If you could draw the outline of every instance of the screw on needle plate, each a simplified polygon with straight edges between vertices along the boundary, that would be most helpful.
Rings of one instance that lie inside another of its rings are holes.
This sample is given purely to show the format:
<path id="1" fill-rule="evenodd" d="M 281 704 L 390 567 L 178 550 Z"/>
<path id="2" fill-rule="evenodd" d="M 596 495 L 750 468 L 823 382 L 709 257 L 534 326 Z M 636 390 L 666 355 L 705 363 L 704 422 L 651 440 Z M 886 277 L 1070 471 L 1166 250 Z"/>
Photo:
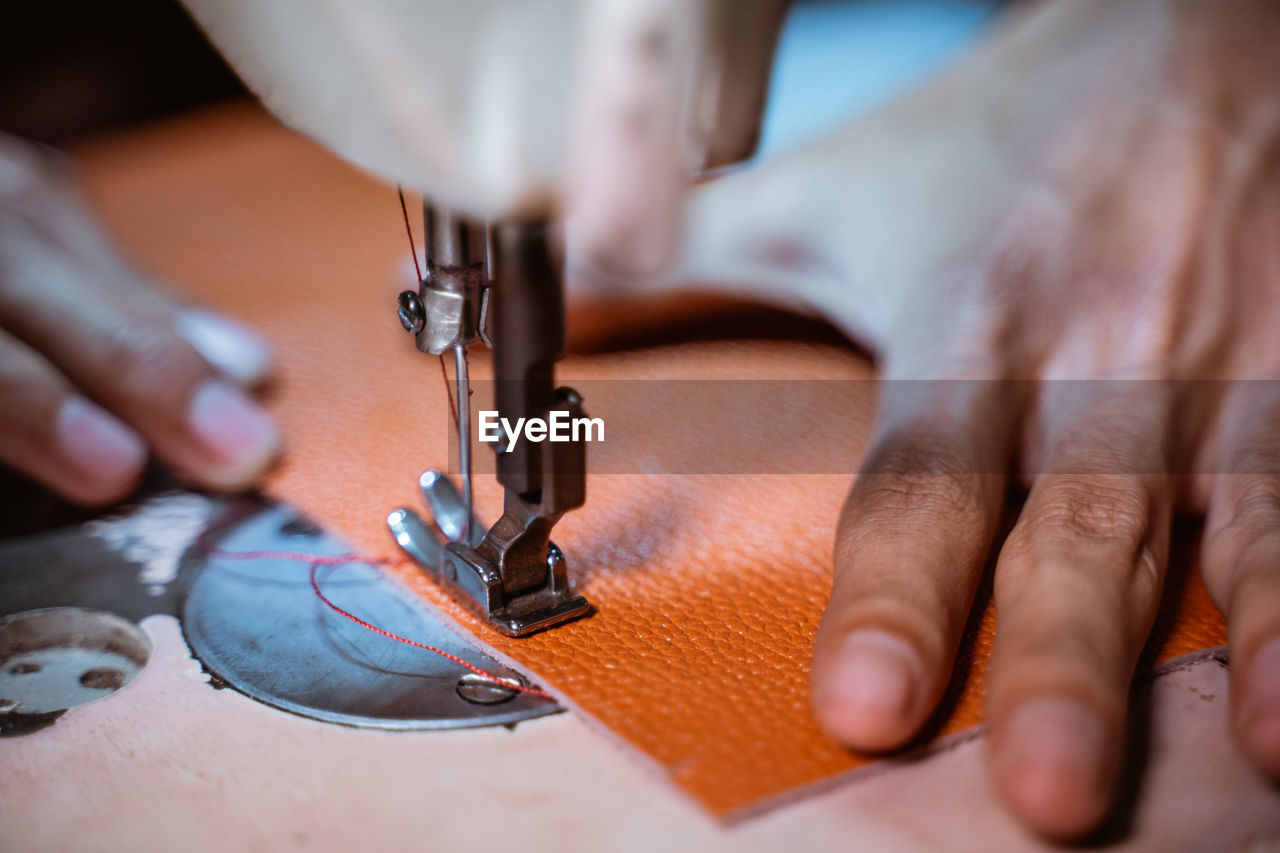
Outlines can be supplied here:
<path id="1" fill-rule="evenodd" d="M 472 673 L 468 673 L 459 679 L 456 689 L 459 696 L 465 700 L 474 704 L 496 704 L 510 700 L 518 693 L 521 682 L 513 678 L 495 680 Z"/>

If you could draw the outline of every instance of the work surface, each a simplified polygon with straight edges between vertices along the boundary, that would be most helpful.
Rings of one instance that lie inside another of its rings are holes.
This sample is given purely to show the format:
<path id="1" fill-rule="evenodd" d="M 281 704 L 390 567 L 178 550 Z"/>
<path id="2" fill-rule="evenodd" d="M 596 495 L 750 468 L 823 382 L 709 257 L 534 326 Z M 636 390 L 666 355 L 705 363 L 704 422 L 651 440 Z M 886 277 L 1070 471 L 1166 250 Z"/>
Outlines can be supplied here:
<path id="1" fill-rule="evenodd" d="M 515 728 L 412 734 L 345 729 L 282 714 L 228 690 L 214 691 L 187 650 L 174 619 L 152 616 L 144 625 L 156 646 L 151 662 L 137 680 L 116 696 L 71 712 L 44 732 L 0 741 L 0 850 L 420 850 L 471 849 L 495 839 L 531 851 L 1006 850 L 1028 849 L 1032 842 L 998 810 L 983 773 L 979 739 L 921 762 L 886 768 L 873 776 L 732 827 L 721 826 L 570 713 L 521 725 Z M 1139 811 L 1126 850 L 1254 850 L 1248 843 L 1280 834 L 1280 796 L 1265 787 L 1234 753 L 1225 736 L 1226 672 L 1218 663 L 1209 662 L 1158 680 L 1151 694 L 1154 722 Z"/>
<path id="2" fill-rule="evenodd" d="M 399 735 L 339 729 L 292 717 L 205 685 L 172 620 L 154 616 L 145 624 L 158 649 L 139 679 L 111 699 L 73 711 L 48 730 L 0 742 L 0 838 L 18 850 L 49 845 L 172 847 L 282 845 L 416 847 L 488 837 L 521 838 L 521 846 L 715 848 L 788 843 L 846 848 L 857 838 L 869 849 L 1021 847 L 1028 842 L 991 804 L 972 727 L 978 722 L 982 658 L 992 619 L 975 628 L 968 677 L 939 729 L 954 735 L 952 750 L 923 761 L 872 765 L 826 741 L 806 714 L 807 646 L 825 595 L 831 527 L 849 476 L 837 476 L 673 479 L 628 475 L 593 479 L 587 507 L 568 521 L 560 540 L 600 613 L 589 621 L 528 641 L 499 641 L 460 612 L 415 573 L 403 570 L 408 583 L 581 712 L 500 731 Z M 444 395 L 431 383 L 434 366 L 407 346 L 391 307 L 404 250 L 393 192 L 373 184 L 248 108 L 230 108 L 84 147 L 87 181 L 110 224 L 143 259 L 213 304 L 268 328 L 281 351 L 281 381 L 272 401 L 289 443 L 289 460 L 270 486 L 370 555 L 392 553 L 379 519 L 392 505 L 411 503 L 418 471 L 445 462 Z M 1211 656 L 1155 681 L 1149 759 L 1129 842 L 1149 849 L 1233 847 L 1280 831 L 1280 799 L 1232 753 L 1225 734 L 1225 671 Z M 829 345 L 699 344 L 568 361 L 564 371 L 575 380 L 630 376 L 867 379 L 868 367 L 852 353 Z M 1222 641 L 1221 624 L 1192 575 L 1169 609 L 1150 659 L 1168 660 Z M 768 804 L 776 809 L 726 829 L 707 814 L 744 816 Z M 491 483 L 481 490 L 481 510 L 491 515 L 498 495 Z M 817 793 L 859 768 L 863 781 Z M 872 412 L 847 437 L 864 442 Z"/>

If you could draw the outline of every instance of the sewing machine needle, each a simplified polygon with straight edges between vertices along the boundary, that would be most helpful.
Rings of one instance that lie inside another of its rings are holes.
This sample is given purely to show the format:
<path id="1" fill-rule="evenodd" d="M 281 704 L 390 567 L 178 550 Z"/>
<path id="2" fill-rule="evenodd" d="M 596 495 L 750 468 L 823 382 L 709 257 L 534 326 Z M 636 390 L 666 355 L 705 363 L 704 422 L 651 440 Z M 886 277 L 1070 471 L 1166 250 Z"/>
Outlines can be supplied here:
<path id="1" fill-rule="evenodd" d="M 454 347 L 457 405 L 457 434 L 465 514 L 462 525 L 461 541 L 468 545 L 472 544 L 472 528 L 473 506 L 470 432 L 470 392 L 468 362 L 464 345 L 459 344 Z"/>

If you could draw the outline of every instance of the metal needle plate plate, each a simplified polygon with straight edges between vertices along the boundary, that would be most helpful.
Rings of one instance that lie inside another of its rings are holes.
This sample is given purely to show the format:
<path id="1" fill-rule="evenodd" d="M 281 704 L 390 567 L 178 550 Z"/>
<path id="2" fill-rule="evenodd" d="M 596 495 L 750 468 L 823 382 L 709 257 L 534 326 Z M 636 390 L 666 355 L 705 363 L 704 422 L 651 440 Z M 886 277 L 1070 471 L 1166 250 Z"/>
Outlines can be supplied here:
<path id="1" fill-rule="evenodd" d="M 440 729 L 505 724 L 560 711 L 559 705 L 545 698 L 518 692 L 496 703 L 491 691 L 479 702 L 465 668 L 439 655 L 382 637 L 332 611 L 313 593 L 308 563 L 289 559 L 233 560 L 193 548 L 189 558 L 200 562 L 182 610 L 183 627 L 193 651 L 210 672 L 234 688 L 269 705 L 319 720 L 382 729 Z M 377 567 L 352 563 L 318 568 L 317 577 L 326 596 L 338 606 L 387 630 L 453 654 L 500 678 L 517 678 L 441 622 L 438 616 Z M 345 555 L 350 549 L 281 505 L 268 503 L 216 534 L 215 545 L 226 552 L 285 551 L 321 555 Z"/>
<path id="2" fill-rule="evenodd" d="M 551 700 L 527 695 L 506 696 L 501 688 L 477 682 L 463 667 L 433 654 L 375 635 L 328 610 L 311 591 L 306 563 L 213 560 L 201 549 L 188 547 L 210 518 L 241 518 L 214 538 L 228 551 L 280 549 L 319 554 L 347 553 L 346 546 L 300 519 L 291 508 L 261 499 L 234 502 L 176 490 L 167 478 L 158 477 L 136 503 L 100 517 L 65 510 L 57 503 L 6 484 L 0 471 L 0 499 L 8 504 L 0 540 L 0 616 L 45 608 L 74 607 L 105 611 L 135 623 L 157 613 L 188 620 L 185 631 L 199 658 L 217 679 L 273 706 L 315 718 L 353 725 L 403 729 L 438 729 L 511 723 L 561 710 Z M 389 577 L 359 563 L 321 569 L 322 588 L 336 604 L 401 635 L 442 648 L 502 678 L 513 675 L 454 632 Z M 0 711 L 0 735 L 14 716 Z"/>
<path id="3" fill-rule="evenodd" d="M 455 729 L 468 726 L 504 725 L 560 711 L 550 699 L 517 692 L 500 702 L 467 700 L 468 670 L 440 655 L 382 637 L 330 610 L 311 588 L 310 565 L 298 560 L 233 560 L 193 548 L 191 558 L 200 562 L 183 607 L 182 623 L 193 652 L 216 678 L 266 704 L 318 720 L 383 729 Z M 356 563 L 321 567 L 315 576 L 330 601 L 390 632 L 439 648 L 504 679 L 519 679 L 451 630 L 431 610 L 376 566 Z M 283 551 L 342 556 L 350 549 L 282 506 L 267 504 L 215 535 L 220 552 Z"/>

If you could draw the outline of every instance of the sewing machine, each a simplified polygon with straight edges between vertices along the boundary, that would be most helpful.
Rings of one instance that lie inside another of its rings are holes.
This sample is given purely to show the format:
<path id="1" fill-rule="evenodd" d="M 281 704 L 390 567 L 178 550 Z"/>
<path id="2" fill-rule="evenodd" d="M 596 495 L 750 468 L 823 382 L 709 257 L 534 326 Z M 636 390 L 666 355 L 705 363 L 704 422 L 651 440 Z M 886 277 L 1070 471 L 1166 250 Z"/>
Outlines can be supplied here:
<path id="1" fill-rule="evenodd" d="M 579 70 L 602 51 L 634 54 L 629 72 L 659 94 L 617 108 L 666 114 L 669 122 L 649 118 L 647 130 L 651 150 L 688 149 L 691 160 L 662 163 L 677 182 L 740 161 L 753 152 L 760 132 L 766 85 L 785 0 L 605 4 L 571 0 L 506 3 L 397 2 L 333 4 L 317 15 L 309 3 L 214 2 L 189 0 L 188 5 L 213 39 L 276 115 L 368 169 L 423 192 L 426 266 L 418 291 L 400 294 L 398 316 L 422 353 L 452 357 L 456 373 L 455 417 L 462 494 L 440 471 L 426 471 L 419 482 L 433 525 L 406 507 L 392 511 L 386 521 L 399 546 L 507 635 L 522 636 L 587 615 L 591 605 L 571 588 L 566 558 L 549 538 L 557 521 L 585 501 L 585 448 L 581 442 L 533 444 L 525 440 L 497 453 L 497 477 L 505 491 L 504 514 L 486 532 L 473 513 L 471 470 L 471 403 L 467 348 L 479 342 L 491 347 L 497 411 L 512 418 L 547 418 L 554 410 L 582 416 L 582 400 L 572 389 L 555 387 L 554 364 L 565 348 L 563 270 L 552 245 L 555 220 L 573 193 L 573 158 L 595 125 L 614 121 Z M 646 165 L 618 161 L 613 168 L 634 171 Z M 649 226 L 674 229 L 674 219 Z"/>
<path id="2" fill-rule="evenodd" d="M 667 117 L 653 122 L 650 144 L 670 158 L 659 171 L 681 188 L 696 175 L 749 157 L 759 136 L 766 84 L 784 0 L 601 4 L 578 0 L 332 3 L 321 12 L 304 0 L 268 3 L 190 0 L 189 9 L 276 115 L 370 171 L 423 193 L 424 268 L 417 289 L 399 295 L 398 317 L 422 354 L 452 357 L 456 372 L 454 417 L 461 489 L 441 471 L 425 471 L 418 483 L 430 520 L 408 508 L 368 507 L 369 514 L 383 514 L 398 546 L 491 627 L 508 636 L 525 636 L 589 614 L 591 605 L 569 583 L 569 560 L 550 539 L 555 524 L 587 497 L 583 442 L 516 443 L 498 448 L 496 472 L 505 494 L 502 516 L 486 529 L 473 510 L 468 347 L 490 345 L 496 409 L 511 420 L 583 415 L 580 395 L 555 383 L 554 364 L 565 348 L 565 295 L 557 231 L 569 199 L 580 130 L 615 121 L 578 68 L 601 62 L 595 51 L 624 51 L 643 66 L 634 73 L 657 93 L 630 104 Z M 212 501 L 187 493 L 166 493 L 112 522 L 141 531 L 124 551 L 185 553 L 169 584 L 140 584 L 126 552 L 104 554 L 92 529 L 68 528 L 34 545 L 25 539 L 5 545 L 4 558 L 15 567 L 1 589 L 14 612 L 57 606 L 179 616 L 192 651 L 215 679 L 272 706 L 331 722 L 382 728 L 428 728 L 505 724 L 555 711 L 559 706 L 456 633 L 383 574 L 357 560 L 342 566 L 342 600 L 387 630 L 411 636 L 448 655 L 404 660 L 377 634 L 315 618 L 315 601 L 306 588 L 325 583 L 304 560 L 267 559 L 247 570 L 236 554 L 304 553 L 332 559 L 351 549 L 289 508 L 270 500 Z M 49 584 L 41 568 L 49 561 L 89 565 L 110 584 Z M 185 511 L 218 529 L 165 544 L 173 529 L 146 519 Z M 27 700 L 18 716 L 61 712 L 61 699 Z M 55 623 L 10 625 L 11 631 L 61 631 Z M 656 161 L 614 163 L 617 169 L 642 172 Z M 659 208 L 650 227 L 675 229 Z M 135 670 L 115 661 L 122 682 Z M 16 683 L 27 695 L 39 678 Z M 73 683 L 68 703 L 84 698 Z"/>

